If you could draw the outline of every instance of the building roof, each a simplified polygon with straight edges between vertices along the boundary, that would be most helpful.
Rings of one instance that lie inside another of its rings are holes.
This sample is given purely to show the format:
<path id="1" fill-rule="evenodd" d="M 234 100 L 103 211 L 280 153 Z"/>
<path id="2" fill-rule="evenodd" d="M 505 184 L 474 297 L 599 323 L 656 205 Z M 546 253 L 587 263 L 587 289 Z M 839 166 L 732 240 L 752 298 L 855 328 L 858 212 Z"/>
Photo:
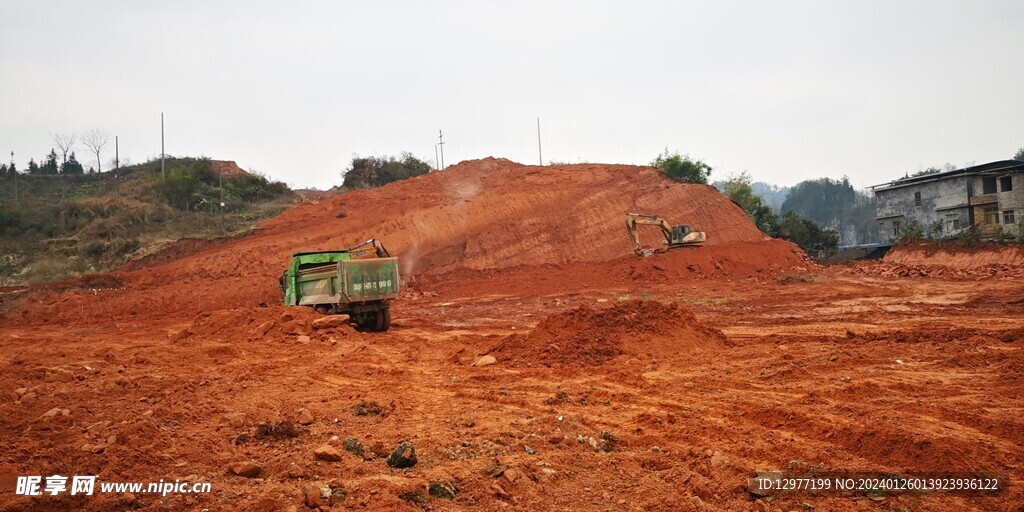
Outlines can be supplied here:
<path id="1" fill-rule="evenodd" d="M 884 190 L 932 181 L 936 181 L 964 175 L 993 174 L 1020 171 L 1024 171 L 1024 161 L 1012 160 L 1002 160 L 954 170 L 925 175 L 901 178 L 893 181 L 868 187 L 874 191 Z"/>

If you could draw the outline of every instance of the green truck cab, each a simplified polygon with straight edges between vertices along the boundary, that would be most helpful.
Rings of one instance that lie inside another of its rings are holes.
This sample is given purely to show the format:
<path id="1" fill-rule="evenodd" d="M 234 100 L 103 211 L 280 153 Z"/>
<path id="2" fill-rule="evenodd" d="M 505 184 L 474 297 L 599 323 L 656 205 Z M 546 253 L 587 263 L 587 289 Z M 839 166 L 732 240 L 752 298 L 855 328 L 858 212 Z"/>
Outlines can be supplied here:
<path id="1" fill-rule="evenodd" d="M 347 314 L 358 329 L 369 331 L 387 331 L 390 325 L 390 301 L 396 298 L 400 287 L 398 258 L 391 257 L 379 242 L 372 240 L 353 248 L 335 251 L 301 252 L 294 254 L 290 264 L 279 281 L 286 306 L 308 306 L 323 314 Z"/>

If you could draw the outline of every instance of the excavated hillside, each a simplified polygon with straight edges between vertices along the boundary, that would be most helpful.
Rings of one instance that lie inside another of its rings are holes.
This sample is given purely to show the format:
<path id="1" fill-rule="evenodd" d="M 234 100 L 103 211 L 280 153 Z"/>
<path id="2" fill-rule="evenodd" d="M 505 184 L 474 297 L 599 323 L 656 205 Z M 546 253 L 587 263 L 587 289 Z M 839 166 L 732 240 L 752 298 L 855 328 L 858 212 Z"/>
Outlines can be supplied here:
<path id="1" fill-rule="evenodd" d="M 504 159 L 491 158 L 461 163 L 448 169 L 370 190 L 356 191 L 295 208 L 265 223 L 256 234 L 177 258 L 155 258 L 156 265 L 127 267 L 104 280 L 105 286 L 84 285 L 78 294 L 70 290 L 32 309 L 35 320 L 54 321 L 59 319 L 185 313 L 277 303 L 277 279 L 293 252 L 344 248 L 373 237 L 382 240 L 391 252 L 401 257 L 403 275 L 440 274 L 466 269 L 478 270 L 543 265 L 635 261 L 624 226 L 624 212 L 658 213 L 672 223 L 687 223 L 708 233 L 709 240 L 700 258 L 743 259 L 749 267 L 777 268 L 801 264 L 804 258 L 791 244 L 766 237 L 749 220 L 742 210 L 711 186 L 677 183 L 650 167 L 590 164 L 542 167 L 521 165 Z M 656 228 L 648 228 L 643 235 L 649 245 L 661 244 Z"/>

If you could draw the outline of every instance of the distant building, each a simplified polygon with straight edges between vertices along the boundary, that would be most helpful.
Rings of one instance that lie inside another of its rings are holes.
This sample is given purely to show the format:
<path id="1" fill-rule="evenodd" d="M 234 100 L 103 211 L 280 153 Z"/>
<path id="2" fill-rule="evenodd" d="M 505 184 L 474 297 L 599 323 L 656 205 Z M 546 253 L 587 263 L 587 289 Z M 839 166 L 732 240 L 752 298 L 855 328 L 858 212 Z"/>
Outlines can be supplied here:
<path id="1" fill-rule="evenodd" d="M 904 178 L 872 187 L 876 200 L 876 219 L 881 237 L 897 239 L 903 235 L 909 222 L 916 221 L 927 231 L 934 226 L 941 226 L 942 237 L 951 237 L 973 225 L 978 225 L 983 237 L 992 237 L 1001 230 L 1014 236 L 1019 236 L 1024 215 L 1024 161 L 1009 160 L 989 163 L 940 173 Z"/>

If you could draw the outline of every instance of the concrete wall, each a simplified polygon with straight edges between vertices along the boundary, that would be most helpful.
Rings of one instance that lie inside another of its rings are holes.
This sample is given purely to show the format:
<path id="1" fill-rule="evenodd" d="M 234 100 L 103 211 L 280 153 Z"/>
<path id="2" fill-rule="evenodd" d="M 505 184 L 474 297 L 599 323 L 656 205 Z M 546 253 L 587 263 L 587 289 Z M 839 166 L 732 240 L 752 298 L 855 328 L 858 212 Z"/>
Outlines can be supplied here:
<path id="1" fill-rule="evenodd" d="M 945 179 L 893 188 L 876 190 L 875 194 L 877 202 L 876 215 L 878 219 L 880 236 L 884 239 L 899 237 L 895 226 L 897 222 L 901 227 L 914 220 L 927 230 L 936 222 L 942 221 L 944 234 L 951 234 L 959 228 L 965 228 L 969 225 L 968 187 L 971 183 L 969 177 L 958 176 Z M 915 197 L 915 193 L 920 193 L 921 201 L 918 207 Z"/>
<path id="2" fill-rule="evenodd" d="M 1010 174 L 1012 190 L 1005 190 L 1001 181 L 996 176 L 996 194 L 984 194 L 984 176 L 971 176 L 975 196 L 972 200 L 973 207 L 975 214 L 975 222 L 981 226 L 984 233 L 991 234 L 997 232 L 997 227 L 1014 236 L 1019 236 L 1024 213 L 1024 173 Z M 985 208 L 996 207 L 998 224 L 986 224 Z M 1005 223 L 1005 214 L 1008 210 L 1013 212 L 1014 223 L 1010 224 Z"/>
<path id="3" fill-rule="evenodd" d="M 877 204 L 876 213 L 881 239 L 892 239 L 906 233 L 897 230 L 897 226 L 903 228 L 911 221 L 918 221 L 926 231 L 936 222 L 942 222 L 944 235 L 951 235 L 973 223 L 980 225 L 983 234 L 992 235 L 1000 229 L 1016 237 L 1023 231 L 1021 226 L 1024 221 L 1024 173 L 1011 174 L 1012 190 L 1004 190 L 997 176 L 996 193 L 984 194 L 984 176 L 959 176 L 884 189 L 875 189 Z M 985 209 L 995 207 L 998 212 L 998 224 L 986 224 Z M 1010 224 L 1003 222 L 1006 211 L 1013 211 L 1014 222 Z M 916 205 L 916 193 L 920 193 L 920 205 Z"/>

